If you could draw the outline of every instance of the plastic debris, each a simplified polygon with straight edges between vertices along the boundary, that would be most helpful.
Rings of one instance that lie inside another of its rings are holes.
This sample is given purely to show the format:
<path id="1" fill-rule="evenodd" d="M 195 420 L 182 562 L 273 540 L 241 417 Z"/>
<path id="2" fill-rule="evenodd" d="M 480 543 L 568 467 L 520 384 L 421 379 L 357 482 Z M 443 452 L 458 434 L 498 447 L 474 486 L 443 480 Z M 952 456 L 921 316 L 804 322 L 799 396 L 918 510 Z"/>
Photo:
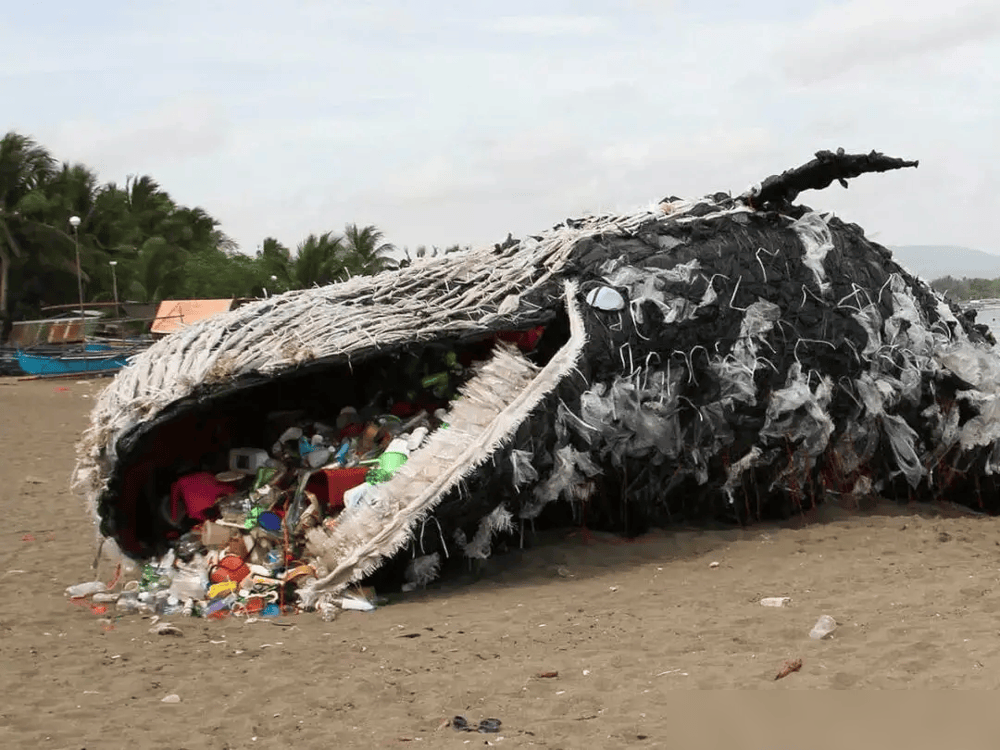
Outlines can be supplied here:
<path id="1" fill-rule="evenodd" d="M 347 597 L 343 597 L 338 601 L 343 610 L 367 611 L 372 611 L 376 608 L 374 604 L 366 599 L 353 596 L 348 596 Z"/>
<path id="2" fill-rule="evenodd" d="M 787 660 L 774 678 L 775 681 L 783 678 L 793 673 L 801 670 L 803 663 L 801 659 Z"/>
<path id="3" fill-rule="evenodd" d="M 760 600 L 760 605 L 767 607 L 785 607 L 789 605 L 791 601 L 791 598 L 787 596 L 783 596 L 779 597 L 765 597 Z"/>
<path id="4" fill-rule="evenodd" d="M 150 634 L 162 635 L 183 636 L 181 629 L 171 623 L 165 622 L 158 622 L 149 629 Z"/>
<path id="5" fill-rule="evenodd" d="M 833 634 L 837 627 L 836 621 L 830 615 L 822 615 L 810 631 L 810 638 L 817 640 L 821 640 L 826 638 Z"/>
<path id="6" fill-rule="evenodd" d="M 625 305 L 624 299 L 620 293 L 613 289 L 605 286 L 592 290 L 587 296 L 587 303 L 598 309 L 606 311 L 615 311 L 623 309 Z"/>
<path id="7" fill-rule="evenodd" d="M 94 581 L 77 584 L 69 587 L 65 590 L 65 595 L 72 598 L 80 598 L 85 597 L 106 591 L 106 583 L 99 581 Z"/>

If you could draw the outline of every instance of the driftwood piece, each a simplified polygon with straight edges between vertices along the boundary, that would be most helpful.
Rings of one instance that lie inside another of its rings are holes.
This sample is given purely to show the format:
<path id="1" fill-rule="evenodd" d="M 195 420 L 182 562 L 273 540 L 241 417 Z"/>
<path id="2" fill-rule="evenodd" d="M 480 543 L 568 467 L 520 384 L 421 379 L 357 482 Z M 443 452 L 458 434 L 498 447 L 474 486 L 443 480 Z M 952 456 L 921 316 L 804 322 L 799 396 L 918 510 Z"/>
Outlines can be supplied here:
<path id="1" fill-rule="evenodd" d="M 919 165 L 919 161 L 911 161 L 887 156 L 874 150 L 867 154 L 846 154 L 842 148 L 835 152 L 824 150 L 816 152 L 814 159 L 800 166 L 766 178 L 760 185 L 742 196 L 744 201 L 757 210 L 768 208 L 780 209 L 789 205 L 805 190 L 826 188 L 836 179 L 844 188 L 848 187 L 847 179 L 869 173 L 890 171 Z"/>

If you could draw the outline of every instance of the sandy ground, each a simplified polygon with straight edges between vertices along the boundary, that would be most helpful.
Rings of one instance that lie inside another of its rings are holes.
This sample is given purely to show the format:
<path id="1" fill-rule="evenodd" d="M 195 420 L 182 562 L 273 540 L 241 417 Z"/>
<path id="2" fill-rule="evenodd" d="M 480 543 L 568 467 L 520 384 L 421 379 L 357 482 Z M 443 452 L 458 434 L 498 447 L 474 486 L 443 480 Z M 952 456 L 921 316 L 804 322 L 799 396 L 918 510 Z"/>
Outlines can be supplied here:
<path id="1" fill-rule="evenodd" d="M 857 726 L 824 707 L 829 726 L 813 742 L 777 742 L 772 730 L 809 710 L 787 691 L 814 688 L 996 688 L 1000 683 L 1000 520 L 966 515 L 951 507 L 879 508 L 863 513 L 834 509 L 792 524 L 725 531 L 673 530 L 627 543 L 602 535 L 589 539 L 568 531 L 538 539 L 533 548 L 497 556 L 478 580 L 452 581 L 368 613 L 348 612 L 329 624 L 312 614 L 256 623 L 171 618 L 184 631 L 181 637 L 149 635 L 150 621 L 134 615 L 109 624 L 63 597 L 65 586 L 90 579 L 96 539 L 88 516 L 67 488 L 75 443 L 103 381 L 20 381 L 0 380 L 0 654 L 0 748 L 128 748 L 529 747 L 818 747 L 847 740 Z M 690 688 L 748 688 L 754 691 L 736 701 L 713 697 L 710 718 L 692 722 Z M 499 735 L 473 734 L 438 728 L 444 718 L 501 719 Z M 832 638 L 814 642 L 807 633 L 823 613 L 840 623 Z M 802 659 L 802 669 L 776 682 L 775 676 L 786 660 Z M 787 608 L 766 608 L 758 602 L 764 596 L 791 596 Z M 768 703 L 767 691 L 782 692 L 781 704 Z M 909 711 L 905 726 L 913 729 L 920 712 Z M 167 694 L 180 695 L 180 704 L 162 703 Z M 784 717 L 768 725 L 768 709 Z"/>

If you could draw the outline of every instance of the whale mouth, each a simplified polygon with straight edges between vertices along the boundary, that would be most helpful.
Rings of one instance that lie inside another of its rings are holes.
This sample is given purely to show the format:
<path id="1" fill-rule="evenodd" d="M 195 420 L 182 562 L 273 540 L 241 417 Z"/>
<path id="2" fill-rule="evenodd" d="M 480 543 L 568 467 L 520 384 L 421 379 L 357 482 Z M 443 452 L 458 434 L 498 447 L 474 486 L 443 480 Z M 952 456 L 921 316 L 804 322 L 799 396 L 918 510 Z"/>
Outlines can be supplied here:
<path id="1" fill-rule="evenodd" d="M 181 477 L 197 472 L 224 473 L 231 449 L 244 446 L 270 447 L 289 421 L 334 424 L 346 406 L 405 404 L 411 411 L 400 418 L 403 422 L 416 411 L 430 432 L 391 479 L 378 485 L 377 498 L 340 510 L 335 524 L 300 530 L 300 551 L 323 576 L 310 589 L 335 591 L 371 572 L 410 540 L 413 527 L 484 465 L 578 361 L 583 345 L 583 323 L 575 304 L 575 285 L 566 283 L 564 308 L 548 315 L 546 323 L 495 330 L 464 331 L 461 337 L 423 333 L 422 340 L 370 351 L 359 356 L 318 359 L 274 375 L 213 380 L 207 378 L 185 398 L 178 400 L 115 440 L 114 464 L 98 503 L 102 536 L 113 538 L 124 553 L 139 560 L 160 556 L 200 521 L 186 516 L 171 490 Z M 466 525 L 477 522 L 502 502 L 498 497 L 489 508 L 467 503 L 455 504 Z M 311 473 L 303 463 L 299 476 Z"/>
<path id="2" fill-rule="evenodd" d="M 569 325 L 568 337 L 544 364 L 531 362 L 515 348 L 500 344 L 460 389 L 460 396 L 448 411 L 445 425 L 436 430 L 391 479 L 379 487 L 378 496 L 370 503 L 346 510 L 331 533 L 318 526 L 308 532 L 308 547 L 318 564 L 320 575 L 301 589 L 299 595 L 304 605 L 313 607 L 321 595 L 334 593 L 374 572 L 382 563 L 410 542 L 416 525 L 428 517 L 445 497 L 459 489 L 461 483 L 488 464 L 498 451 L 507 444 L 536 409 L 577 366 L 586 342 L 583 320 L 576 306 L 576 285 L 568 282 L 565 286 L 566 315 Z M 483 517 L 487 546 L 493 530 L 509 526 L 511 517 L 502 507 L 502 498 L 493 498 L 493 508 L 479 507 L 470 517 L 478 522 Z"/>

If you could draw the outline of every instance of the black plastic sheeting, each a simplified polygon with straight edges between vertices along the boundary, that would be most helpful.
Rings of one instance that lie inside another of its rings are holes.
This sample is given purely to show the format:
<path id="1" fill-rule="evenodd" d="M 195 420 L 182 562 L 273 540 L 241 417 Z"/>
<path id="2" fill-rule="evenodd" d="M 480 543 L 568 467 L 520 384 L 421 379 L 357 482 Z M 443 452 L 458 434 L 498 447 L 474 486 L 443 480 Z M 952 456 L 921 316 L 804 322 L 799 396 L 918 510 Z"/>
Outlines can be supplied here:
<path id="1" fill-rule="evenodd" d="M 989 332 L 973 325 L 973 317 L 953 308 L 958 323 L 942 321 L 935 293 L 892 261 L 890 251 L 866 240 L 860 228 L 832 219 L 828 222 L 834 246 L 823 261 L 829 287 L 821 293 L 813 273 L 804 263 L 803 245 L 784 214 L 756 213 L 725 216 L 683 226 L 658 224 L 628 240 L 613 238 L 581 248 L 577 264 L 586 289 L 608 284 L 598 268 L 615 258 L 623 266 L 654 272 L 696 262 L 700 268 L 691 280 L 660 283 L 662 297 L 698 305 L 711 285 L 718 299 L 685 320 L 666 322 L 663 311 L 651 301 L 641 304 L 642 323 L 631 316 L 591 311 L 588 326 L 591 338 L 581 371 L 585 391 L 610 385 L 631 369 L 636 373 L 629 382 L 649 382 L 670 369 L 676 427 L 671 433 L 661 418 L 652 419 L 649 429 L 663 438 L 659 445 L 630 450 L 643 442 L 642 430 L 619 419 L 622 435 L 613 436 L 600 421 L 581 428 L 580 384 L 563 388 L 559 400 L 571 414 L 560 438 L 550 417 L 535 420 L 532 434 L 523 438 L 544 478 L 547 459 L 566 446 L 586 455 L 600 468 L 593 493 L 581 504 L 588 523 L 633 534 L 655 525 L 718 519 L 736 522 L 783 517 L 821 500 L 827 491 L 849 493 L 862 475 L 872 480 L 871 489 L 893 499 L 929 499 L 943 496 L 981 508 L 996 510 L 995 480 L 973 470 L 982 457 L 964 456 L 972 470 L 944 485 L 922 482 L 914 488 L 907 483 L 873 421 L 871 459 L 844 475 L 834 446 L 850 425 L 866 422 L 853 381 L 872 369 L 862 354 L 869 342 L 868 332 L 854 317 L 855 309 L 835 302 L 854 296 L 858 287 L 868 290 L 882 319 L 893 316 L 892 296 L 885 291 L 891 274 L 899 274 L 932 326 L 960 327 L 966 335 L 989 346 Z M 824 376 L 834 384 L 826 411 L 833 425 L 827 448 L 808 466 L 783 480 L 807 436 L 761 438 L 772 394 L 786 386 L 793 365 L 806 372 L 813 389 Z M 779 316 L 772 330 L 762 337 L 759 354 L 768 361 L 753 372 L 754 404 L 729 399 L 734 385 L 711 366 L 737 346 L 748 307 L 762 301 L 775 305 Z M 928 445 L 933 442 L 931 423 L 919 415 L 934 402 L 954 402 L 956 392 L 968 386 L 952 374 L 925 375 L 917 403 L 899 405 L 898 412 Z M 731 466 L 755 446 L 771 456 L 743 476 L 731 492 L 723 490 Z M 625 444 L 624 456 L 616 461 L 612 443 L 616 436 Z M 635 414 L 648 413 L 648 404 L 634 403 Z M 899 375 L 903 368 L 889 365 L 887 375 Z M 663 238 L 680 243 L 662 251 Z M 528 505 L 534 488 L 527 489 L 521 502 Z M 807 208 L 790 211 L 794 218 L 807 214 Z"/>
<path id="2" fill-rule="evenodd" d="M 572 265 L 583 295 L 609 285 L 625 299 L 624 311 L 603 311 L 586 307 L 589 342 L 578 373 L 564 381 L 493 464 L 440 504 L 434 515 L 462 541 L 473 537 L 500 496 L 513 515 L 541 523 L 580 523 L 633 536 L 655 526 L 712 521 L 746 524 L 757 520 L 787 518 L 835 494 L 856 501 L 875 494 L 900 501 L 948 499 L 991 514 L 1000 511 L 998 484 L 990 464 L 997 442 L 964 447 L 957 434 L 983 415 L 963 396 L 973 385 L 934 360 L 936 350 L 993 353 L 994 339 L 985 326 L 975 324 L 975 314 L 948 303 L 893 261 L 890 251 L 866 239 L 861 228 L 796 207 L 777 212 L 717 214 L 738 204 L 719 195 L 702 220 L 684 224 L 655 220 L 628 237 L 613 236 L 581 242 Z M 747 342 L 745 325 L 755 308 L 771 312 L 773 327 L 754 338 L 759 361 L 751 377 L 739 383 L 720 364 Z M 623 270 L 655 277 L 655 300 L 636 303 L 625 287 L 610 282 Z M 802 232 L 826 225 L 831 243 L 821 263 L 823 280 L 808 263 Z M 444 553 L 434 533 L 420 539 L 421 554 Z M 867 383 L 881 384 L 887 395 L 881 404 L 865 399 Z M 927 344 L 919 356 L 909 349 L 916 340 Z M 686 308 L 690 315 L 668 320 L 667 315 Z M 876 321 L 874 337 L 859 319 Z"/>

